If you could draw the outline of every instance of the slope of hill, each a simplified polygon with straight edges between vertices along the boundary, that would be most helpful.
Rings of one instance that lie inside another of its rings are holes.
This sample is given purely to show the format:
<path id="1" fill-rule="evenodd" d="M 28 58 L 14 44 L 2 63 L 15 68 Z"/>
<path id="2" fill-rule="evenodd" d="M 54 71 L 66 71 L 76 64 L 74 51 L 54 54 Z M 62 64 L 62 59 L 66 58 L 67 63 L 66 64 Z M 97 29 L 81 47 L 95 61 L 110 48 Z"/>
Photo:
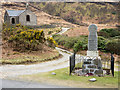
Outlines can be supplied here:
<path id="1" fill-rule="evenodd" d="M 75 27 L 79 25 L 82 26 L 87 26 L 92 23 L 101 24 L 109 24 L 116 25 L 118 21 L 117 14 L 117 3 L 106 3 L 102 2 L 92 3 L 78 3 L 60 2 L 38 2 L 36 3 L 30 3 L 29 5 L 29 9 L 33 11 L 37 16 L 37 23 L 38 25 L 51 24 L 57 26 L 71 27 Z M 6 9 L 14 9 L 16 10 L 25 9 L 25 3 L 23 2 L 12 2 L 10 3 L 3 3 L 2 6 L 3 11 L 2 9 L 3 16 Z"/>
<path id="2" fill-rule="evenodd" d="M 48 14 L 38 8 L 36 8 L 38 7 L 31 4 L 29 5 L 29 9 L 35 13 L 37 17 L 37 24 L 38 26 L 46 24 L 51 24 L 57 26 L 65 26 L 63 27 L 67 26 L 74 27 L 78 25 L 72 24 L 69 22 L 67 22 L 63 19 L 59 17 L 51 15 Z M 2 6 L 2 16 L 3 14 L 2 21 L 3 21 L 5 10 L 21 10 L 25 9 L 26 6 L 25 3 L 21 2 L 18 2 L 14 3 L 16 2 L 13 2 L 9 3 L 3 3 Z"/>
<path id="3" fill-rule="evenodd" d="M 0 48 L 2 48 L 2 60 L 0 60 L 3 64 L 22 64 L 35 62 L 39 62 L 53 59 L 57 57 L 59 57 L 59 53 L 55 50 L 55 48 L 57 44 L 54 40 L 53 38 L 45 38 L 45 35 L 43 30 L 31 29 L 29 27 L 18 24 L 9 26 L 8 24 L 3 24 L 2 37 L 2 45 L 0 45 Z"/>
<path id="4" fill-rule="evenodd" d="M 85 3 L 79 2 L 43 2 L 39 3 L 31 3 L 34 5 L 38 7 L 45 12 L 51 15 L 58 16 L 69 22 L 80 25 L 85 25 L 85 23 L 94 22 L 92 23 L 103 24 L 109 23 L 114 24 L 116 23 L 118 19 L 117 18 L 117 12 L 116 8 L 117 10 L 117 4 L 119 3 L 109 3 L 99 2 L 89 3 L 83 2 Z"/>
<path id="5" fill-rule="evenodd" d="M 88 34 L 88 25 L 92 24 L 93 23 L 97 24 L 98 28 L 98 30 L 105 28 L 117 28 L 115 27 L 118 22 L 116 11 L 116 7 L 117 3 L 99 3 L 101 2 L 93 3 L 75 3 L 51 2 L 38 2 L 36 3 L 30 3 L 29 5 L 29 9 L 33 11 L 37 16 L 37 22 L 38 26 L 43 25 L 52 25 L 60 27 L 66 27 L 73 28 L 67 32 L 65 33 L 69 36 L 73 36 L 86 35 Z M 10 9 L 18 10 L 23 9 L 25 9 L 25 3 L 23 2 L 12 2 L 10 3 L 3 3 L 3 8 L 2 13 L 3 17 L 4 15 L 5 10 Z M 101 24 L 102 23 L 104 24 Z"/>
<path id="6" fill-rule="evenodd" d="M 40 62 L 48 60 L 52 60 L 59 57 L 60 55 L 55 49 L 50 47 L 51 45 L 48 44 L 51 42 L 45 42 L 48 41 L 50 39 L 51 41 L 51 38 L 48 38 L 48 40 L 45 36 L 42 40 L 44 41 L 44 43 L 40 43 L 39 40 L 41 41 L 40 39 L 36 41 L 36 46 L 34 42 L 35 38 L 40 38 L 37 36 L 31 36 L 34 34 L 31 31 L 32 30 L 33 30 L 34 33 L 36 30 L 30 29 L 31 28 L 24 26 L 20 26 L 22 25 L 18 24 L 15 26 L 10 26 L 13 28 L 8 27 L 9 25 L 4 24 L 2 25 L 7 27 L 3 27 L 2 36 L 3 42 L 1 47 L 0 45 L 0 49 L 2 46 L 2 60 L 0 60 L 3 64 L 22 64 L 36 62 Z M 29 9 L 33 11 L 37 16 L 38 25 L 49 24 L 51 24 L 52 23 L 48 20 L 51 18 L 56 21 L 57 17 L 52 16 L 33 7 L 30 6 Z M 4 16 L 5 10 L 21 10 L 25 9 L 25 4 L 21 3 L 16 3 L 12 2 L 14 3 L 4 3 L 2 6 L 1 13 L 2 11 L 2 22 Z M 32 35 L 28 35 L 28 36 L 29 38 L 24 39 L 22 38 L 27 36 L 26 35 L 24 35 L 21 37 L 19 36 L 23 33 L 30 34 L 30 31 Z M 32 46 L 30 51 L 30 44 L 31 43 L 33 43 L 34 44 L 33 47 Z M 29 41 L 31 40 L 29 36 L 33 37 L 34 40 Z M 22 41 L 19 40 L 25 40 L 26 45 L 24 43 L 24 41 L 20 42 Z M 40 32 L 42 31 L 38 30 L 37 31 L 36 33 Z M 10 41 L 9 43 L 9 39 L 11 39 Z M 36 50 L 32 50 L 36 48 Z M 60 19 L 63 21 L 65 20 Z M 21 45 L 25 45 L 26 46 L 23 46 Z M 20 31 L 23 30 L 23 32 Z M 44 36 L 43 34 L 42 38 Z M 40 48 L 42 49 L 37 49 Z M 45 21 L 46 19 L 46 23 Z M 8 29 L 8 33 L 7 31 Z M 11 41 L 12 39 L 12 43 Z M 16 46 L 15 44 L 16 42 Z M 19 47 L 19 51 L 18 49 Z M 36 35 L 38 34 L 35 34 Z M 26 47 L 26 50 L 25 48 Z"/>

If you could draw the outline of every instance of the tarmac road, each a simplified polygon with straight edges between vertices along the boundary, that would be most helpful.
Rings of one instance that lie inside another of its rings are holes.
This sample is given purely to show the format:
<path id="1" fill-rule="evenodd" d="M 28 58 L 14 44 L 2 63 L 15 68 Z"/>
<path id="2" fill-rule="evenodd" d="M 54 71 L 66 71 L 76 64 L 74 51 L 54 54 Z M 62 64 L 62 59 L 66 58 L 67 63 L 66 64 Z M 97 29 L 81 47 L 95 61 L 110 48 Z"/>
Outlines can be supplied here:
<path id="1" fill-rule="evenodd" d="M 28 82 L 18 81 L 12 80 L 0 79 L 0 83 L 1 87 L 0 88 L 68 88 L 64 86 L 59 86 L 44 84 L 38 83 Z M 2 83 L 1 84 L 1 82 L 2 82 Z"/>

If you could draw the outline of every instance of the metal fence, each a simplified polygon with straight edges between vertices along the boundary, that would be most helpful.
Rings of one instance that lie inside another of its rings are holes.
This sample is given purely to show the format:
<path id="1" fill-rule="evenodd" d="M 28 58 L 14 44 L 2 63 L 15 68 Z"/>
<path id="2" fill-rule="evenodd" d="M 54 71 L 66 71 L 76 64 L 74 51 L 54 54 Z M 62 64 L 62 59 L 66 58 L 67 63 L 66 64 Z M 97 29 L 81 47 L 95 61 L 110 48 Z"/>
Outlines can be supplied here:
<path id="1" fill-rule="evenodd" d="M 88 58 L 85 56 L 78 55 L 74 53 L 74 54 L 70 56 L 70 76 L 71 74 L 74 69 L 82 69 L 82 65 L 85 58 Z M 111 55 L 111 60 L 101 60 L 102 64 L 102 68 L 105 70 L 109 70 L 110 71 L 111 70 L 113 77 L 114 75 L 114 58 L 112 54 Z"/>

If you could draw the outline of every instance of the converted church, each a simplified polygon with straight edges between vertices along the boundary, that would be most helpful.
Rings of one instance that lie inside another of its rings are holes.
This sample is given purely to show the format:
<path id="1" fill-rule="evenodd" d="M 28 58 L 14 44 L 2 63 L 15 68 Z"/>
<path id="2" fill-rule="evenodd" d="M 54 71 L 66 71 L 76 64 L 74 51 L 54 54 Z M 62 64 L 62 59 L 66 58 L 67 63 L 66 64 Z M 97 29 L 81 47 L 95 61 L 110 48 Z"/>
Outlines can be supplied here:
<path id="1" fill-rule="evenodd" d="M 4 17 L 4 22 L 7 23 L 12 24 L 13 25 L 21 23 L 20 24 L 22 25 L 33 26 L 37 25 L 37 18 L 35 14 L 30 10 L 26 8 L 26 10 L 6 10 Z"/>

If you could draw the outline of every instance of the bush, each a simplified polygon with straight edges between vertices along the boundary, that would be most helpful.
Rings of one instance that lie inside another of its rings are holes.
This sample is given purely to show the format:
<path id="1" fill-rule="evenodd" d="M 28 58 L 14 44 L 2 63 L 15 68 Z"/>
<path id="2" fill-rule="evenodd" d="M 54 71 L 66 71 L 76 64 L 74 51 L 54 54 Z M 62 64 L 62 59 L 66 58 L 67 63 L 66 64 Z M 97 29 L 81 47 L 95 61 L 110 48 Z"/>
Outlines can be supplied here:
<path id="1" fill-rule="evenodd" d="M 20 24 L 16 24 L 16 27 L 20 27 L 22 25 Z"/>
<path id="2" fill-rule="evenodd" d="M 51 37 L 50 37 L 46 40 L 48 41 L 48 45 L 51 47 L 56 47 L 58 45 L 55 40 Z"/>
<path id="3" fill-rule="evenodd" d="M 3 39 L 7 41 L 10 47 L 14 49 L 12 50 L 20 51 L 33 50 L 37 51 L 35 50 L 40 50 L 42 49 L 42 45 L 45 41 L 44 33 L 43 30 L 39 30 L 41 31 L 37 30 L 29 29 L 25 26 L 22 26 L 19 24 L 14 25 L 16 26 L 6 27 L 4 24 L 3 29 L 2 36 L 3 34 Z"/>
<path id="4" fill-rule="evenodd" d="M 106 44 L 105 48 L 106 50 L 112 53 L 114 53 L 120 55 L 120 39 L 115 39 L 110 41 Z"/>
<path id="5" fill-rule="evenodd" d="M 74 44 L 74 46 L 73 50 L 76 52 L 78 52 L 80 50 L 87 50 L 87 39 L 82 39 L 84 40 L 78 40 L 77 43 Z"/>
<path id="6" fill-rule="evenodd" d="M 106 38 L 110 37 L 110 36 L 107 32 L 101 31 L 99 33 L 98 31 L 98 36 L 102 36 Z"/>
<path id="7" fill-rule="evenodd" d="M 48 34 L 49 35 L 53 33 L 53 31 L 49 31 Z"/>
<path id="8" fill-rule="evenodd" d="M 76 38 L 67 38 L 64 45 L 65 48 L 69 49 L 73 48 L 75 42 L 76 43 L 77 42 Z"/>
<path id="9" fill-rule="evenodd" d="M 15 50 L 19 51 L 32 50 L 37 51 L 35 50 L 40 50 L 41 48 L 41 43 L 45 42 L 44 41 L 44 35 L 41 33 L 43 33 L 42 29 L 41 31 L 32 30 L 34 31 L 31 30 L 31 33 L 28 29 L 28 31 L 23 31 L 14 35 L 15 36 L 11 35 L 10 38 L 9 37 L 8 41 L 11 45 L 12 48 L 15 48 Z"/>
<path id="10" fill-rule="evenodd" d="M 107 43 L 107 39 L 103 38 L 105 37 L 99 36 L 98 39 L 98 49 L 102 51 L 106 50 L 105 49 L 106 43 Z"/>
<path id="11" fill-rule="evenodd" d="M 120 31 L 118 29 L 114 29 L 110 28 L 112 29 L 103 29 L 99 31 L 101 32 L 98 32 L 98 35 L 105 37 L 111 37 L 120 36 Z"/>
<path id="12" fill-rule="evenodd" d="M 54 37 L 54 39 L 56 40 L 57 43 L 58 43 L 58 45 L 61 45 L 64 46 L 66 49 L 74 49 L 75 47 L 76 49 L 80 49 L 77 46 L 79 46 L 79 43 L 82 43 L 82 48 L 84 48 L 82 50 L 85 50 L 87 48 L 87 37 L 86 36 L 80 36 L 80 37 L 68 37 L 68 36 L 54 35 L 53 37 Z M 77 44 L 76 46 L 75 44 Z M 80 41 L 80 42 L 79 41 Z"/>
<path id="13" fill-rule="evenodd" d="M 54 40 L 59 44 L 57 45 L 64 45 L 65 44 L 67 40 L 67 36 L 55 35 L 53 36 Z"/>

